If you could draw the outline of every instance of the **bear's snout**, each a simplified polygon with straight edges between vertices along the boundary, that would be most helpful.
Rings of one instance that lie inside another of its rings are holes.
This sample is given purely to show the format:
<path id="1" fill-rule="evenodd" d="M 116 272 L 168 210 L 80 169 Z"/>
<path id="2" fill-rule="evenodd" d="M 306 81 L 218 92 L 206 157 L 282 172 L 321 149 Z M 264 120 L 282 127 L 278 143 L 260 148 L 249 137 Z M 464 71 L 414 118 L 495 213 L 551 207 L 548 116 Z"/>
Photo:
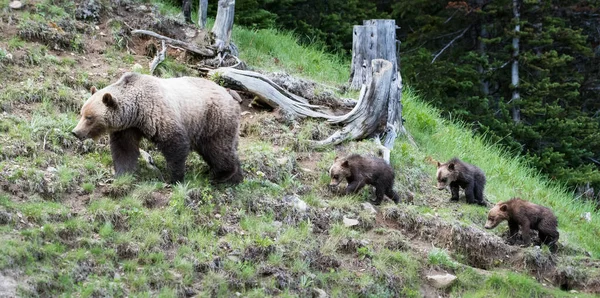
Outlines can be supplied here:
<path id="1" fill-rule="evenodd" d="M 86 138 L 74 130 L 70 132 L 73 134 L 71 135 L 73 135 L 80 140 L 82 140 L 82 141 Z"/>

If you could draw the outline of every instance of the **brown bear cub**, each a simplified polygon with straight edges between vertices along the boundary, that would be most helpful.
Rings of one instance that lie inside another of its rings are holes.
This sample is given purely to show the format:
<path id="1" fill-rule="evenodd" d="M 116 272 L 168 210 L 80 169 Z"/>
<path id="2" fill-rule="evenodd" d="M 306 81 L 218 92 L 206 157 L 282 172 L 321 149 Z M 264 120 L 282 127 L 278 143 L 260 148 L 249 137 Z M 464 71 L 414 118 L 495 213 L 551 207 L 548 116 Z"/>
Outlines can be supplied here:
<path id="1" fill-rule="evenodd" d="M 530 229 L 538 231 L 540 242 L 549 246 L 551 252 L 555 252 L 557 243 L 559 236 L 557 229 L 558 224 L 557 219 L 553 213 L 549 208 L 542 206 L 517 198 L 512 198 L 511 200 L 497 203 L 489 212 L 487 221 L 485 225 L 485 229 L 493 229 L 504 220 L 508 220 L 509 232 L 509 243 L 514 244 L 517 233 L 521 230 L 523 245 L 528 246 L 531 240 Z"/>
<path id="2" fill-rule="evenodd" d="M 459 201 L 459 187 L 463 187 L 465 194 L 467 203 L 472 204 L 476 203 L 480 205 L 486 206 L 483 196 L 484 187 L 486 183 L 486 178 L 484 172 L 479 168 L 471 164 L 462 161 L 457 158 L 453 158 L 447 162 L 442 164 L 437 161 L 437 188 L 440 190 L 444 190 L 449 185 L 452 192 L 451 201 Z"/>
<path id="3" fill-rule="evenodd" d="M 367 184 L 374 186 L 376 189 L 376 199 L 373 204 L 379 205 L 386 195 L 396 203 L 400 202 L 400 197 L 393 189 L 395 175 L 392 167 L 381 158 L 361 156 L 357 154 L 353 154 L 343 158 L 336 158 L 329 171 L 331 180 L 329 185 L 330 189 L 338 186 L 345 178 L 348 184 L 344 194 L 355 193 L 362 189 Z"/>

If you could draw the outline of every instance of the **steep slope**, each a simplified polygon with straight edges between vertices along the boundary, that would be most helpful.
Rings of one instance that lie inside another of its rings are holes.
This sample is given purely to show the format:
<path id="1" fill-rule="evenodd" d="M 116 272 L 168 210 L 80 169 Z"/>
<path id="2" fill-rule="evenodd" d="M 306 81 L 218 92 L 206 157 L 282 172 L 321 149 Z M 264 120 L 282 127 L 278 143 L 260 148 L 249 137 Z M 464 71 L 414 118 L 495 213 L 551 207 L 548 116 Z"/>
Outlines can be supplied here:
<path id="1" fill-rule="evenodd" d="M 310 119 L 288 123 L 274 113 L 245 107 L 250 113 L 244 114 L 239 152 L 247 179 L 237 187 L 211 186 L 205 174 L 206 164 L 196 155 L 189 156 L 184 184 L 169 185 L 141 160 L 139 175 L 114 179 L 107 140 L 79 142 L 69 133 L 91 85 L 103 87 L 133 68 L 146 72 L 154 41 L 131 38 L 128 27 L 146 27 L 176 37 L 183 32 L 178 9 L 167 5 L 123 1 L 111 3 L 89 1 L 55 5 L 53 1 L 31 1 L 19 10 L 8 9 L 8 0 L 0 1 L 0 253 L 0 291 L 10 296 L 203 296 L 322 296 L 460 296 L 569 296 L 571 292 L 599 293 L 600 224 L 594 208 L 541 179 L 515 159 L 455 124 L 439 120 L 438 112 L 421 103 L 413 93 L 406 91 L 404 97 L 406 124 L 417 145 L 400 138 L 392 154 L 392 164 L 397 171 L 396 186 L 405 201 L 398 205 L 387 202 L 374 210 L 363 204 L 374 195 L 367 189 L 355 196 L 338 196 L 327 190 L 327 170 L 336 156 L 352 152 L 375 154 L 371 141 L 351 143 L 321 151 L 311 151 L 307 141 L 326 137 L 333 128 L 322 122 Z M 449 193 L 434 190 L 434 167 L 426 161 L 432 158 L 443 160 L 455 155 L 482 167 L 488 175 L 487 199 L 494 202 L 517 195 L 551 207 L 559 217 L 561 235 L 559 252 L 552 257 L 546 248 L 508 246 L 501 238 L 505 225 L 491 232 L 482 229 L 488 209 L 449 201 Z M 298 46 L 291 34 L 267 30 L 255 31 L 236 28 L 234 38 L 241 50 L 241 58 L 254 67 L 270 71 L 283 71 L 320 82 L 306 85 L 305 91 L 323 94 L 324 89 L 337 89 L 347 77 L 347 63 L 318 49 Z M 158 76 L 198 75 L 183 63 L 186 58 L 174 50 L 158 70 Z M 432 288 L 426 276 L 449 272 L 459 278 L 447 289 Z M 144 141 L 143 148 L 151 154 L 160 170 L 165 168 L 164 157 L 149 143 Z M 357 225 L 345 224 L 345 219 L 356 219 Z M 591 222 L 584 218 L 590 212 Z"/>

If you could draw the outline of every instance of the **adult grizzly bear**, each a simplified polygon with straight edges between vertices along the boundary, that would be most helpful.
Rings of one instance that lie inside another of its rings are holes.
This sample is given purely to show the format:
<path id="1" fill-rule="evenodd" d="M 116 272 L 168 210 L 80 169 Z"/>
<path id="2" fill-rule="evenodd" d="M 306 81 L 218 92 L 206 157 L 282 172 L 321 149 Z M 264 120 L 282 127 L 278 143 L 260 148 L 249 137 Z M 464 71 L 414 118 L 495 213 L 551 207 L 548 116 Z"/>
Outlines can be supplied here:
<path id="1" fill-rule="evenodd" d="M 346 194 L 357 192 L 367 184 L 374 186 L 376 189 L 376 199 L 373 204 L 380 204 L 385 194 L 397 204 L 401 199 L 393 189 L 395 175 L 392 167 L 388 164 L 383 159 L 374 157 L 365 157 L 357 154 L 353 154 L 343 158 L 336 158 L 329 171 L 331 179 L 329 186 L 331 188 L 337 187 L 344 178 L 348 184 L 345 191 Z"/>
<path id="2" fill-rule="evenodd" d="M 165 157 L 167 166 L 171 173 L 171 182 L 183 181 L 186 159 L 191 149 L 200 154 L 209 166 L 214 182 L 239 183 L 244 179 L 237 152 L 240 111 L 239 105 L 224 88 L 209 80 L 190 77 L 163 79 L 135 73 L 125 73 L 117 82 L 97 91 L 92 87 L 92 95 L 84 104 L 80 113 L 80 121 L 72 132 L 80 140 L 88 138 L 96 139 L 107 132 L 110 136 L 110 143 L 114 168 L 117 175 L 134 172 L 137 166 L 140 140 L 143 136 L 155 144 Z"/>
<path id="3" fill-rule="evenodd" d="M 514 244 L 516 235 L 520 229 L 521 231 L 524 246 L 529 245 L 531 240 L 530 229 L 537 230 L 541 243 L 547 244 L 552 252 L 556 252 L 556 246 L 559 236 L 557 229 L 558 224 L 557 219 L 553 213 L 549 208 L 542 206 L 517 198 L 513 198 L 506 202 L 498 202 L 489 212 L 487 221 L 485 225 L 485 229 L 493 229 L 504 220 L 508 220 L 509 232 L 509 243 Z"/>
<path id="4" fill-rule="evenodd" d="M 449 185 L 452 193 L 451 201 L 459 201 L 459 187 L 463 187 L 465 194 L 467 203 L 472 204 L 476 203 L 480 205 L 486 206 L 483 196 L 484 187 L 486 183 L 486 178 L 484 172 L 479 168 L 471 164 L 464 162 L 457 158 L 453 158 L 447 162 L 442 164 L 437 161 L 437 187 L 439 190 L 443 190 Z"/>

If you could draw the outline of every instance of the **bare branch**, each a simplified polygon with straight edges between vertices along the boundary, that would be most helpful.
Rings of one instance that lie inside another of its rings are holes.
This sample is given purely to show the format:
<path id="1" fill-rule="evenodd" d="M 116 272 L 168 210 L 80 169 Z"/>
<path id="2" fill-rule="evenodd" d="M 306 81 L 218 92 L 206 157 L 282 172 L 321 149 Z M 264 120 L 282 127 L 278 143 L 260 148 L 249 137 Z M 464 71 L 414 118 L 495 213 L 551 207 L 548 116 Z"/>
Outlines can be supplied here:
<path id="1" fill-rule="evenodd" d="M 154 74 L 153 73 L 156 68 L 161 62 L 165 60 L 166 56 L 166 52 L 167 48 L 164 40 L 161 41 L 162 45 L 162 49 L 156 56 L 150 64 L 150 74 Z"/>
<path id="2" fill-rule="evenodd" d="M 464 35 L 471 27 L 471 25 L 470 25 L 464 29 L 461 34 L 457 36 L 453 39 L 442 49 L 435 55 L 431 63 L 432 65 L 438 57 L 451 45 L 458 39 Z"/>

